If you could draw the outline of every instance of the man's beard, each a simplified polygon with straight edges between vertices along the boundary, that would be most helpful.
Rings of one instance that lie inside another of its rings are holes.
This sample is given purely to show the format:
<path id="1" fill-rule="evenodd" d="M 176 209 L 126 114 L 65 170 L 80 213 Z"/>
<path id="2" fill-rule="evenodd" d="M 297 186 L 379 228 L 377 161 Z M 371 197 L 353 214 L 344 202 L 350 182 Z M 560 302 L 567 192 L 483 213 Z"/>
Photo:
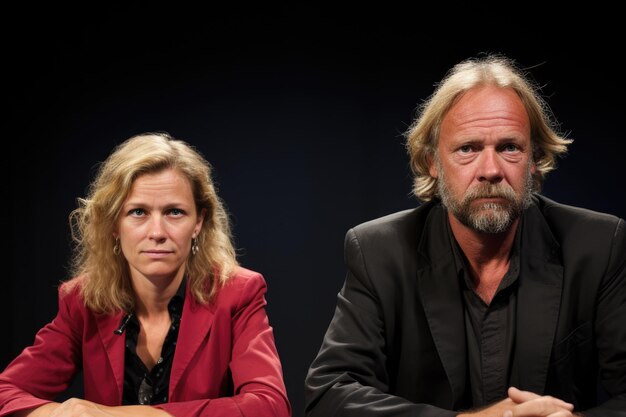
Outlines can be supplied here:
<path id="1" fill-rule="evenodd" d="M 445 180 L 440 162 L 436 160 L 439 176 L 437 183 L 438 193 L 444 206 L 464 225 L 476 231 L 491 234 L 501 233 L 507 231 L 513 223 L 532 202 L 533 179 L 530 170 L 530 163 L 527 171 L 523 192 L 518 196 L 512 187 L 500 183 L 496 184 L 486 183 L 475 186 L 468 190 L 460 200 L 455 197 Z M 505 202 L 485 202 L 478 204 L 472 204 L 480 198 L 502 198 Z"/>

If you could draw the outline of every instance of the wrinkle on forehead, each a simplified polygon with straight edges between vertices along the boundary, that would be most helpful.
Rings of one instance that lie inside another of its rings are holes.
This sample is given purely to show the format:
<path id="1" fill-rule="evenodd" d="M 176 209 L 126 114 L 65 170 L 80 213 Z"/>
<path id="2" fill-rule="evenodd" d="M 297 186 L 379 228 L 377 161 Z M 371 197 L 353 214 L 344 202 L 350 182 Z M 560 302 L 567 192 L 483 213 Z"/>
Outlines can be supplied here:
<path id="1" fill-rule="evenodd" d="M 167 169 L 154 173 L 150 173 L 144 174 L 136 178 L 131 188 L 131 194 L 136 192 L 147 191 L 157 191 L 161 190 L 164 192 L 168 190 L 177 190 L 183 188 L 190 187 L 190 182 L 186 177 L 176 170 L 172 169 Z"/>
<path id="2" fill-rule="evenodd" d="M 172 169 L 168 169 L 154 173 L 143 174 L 136 179 L 126 200 L 124 205 L 143 203 L 157 204 L 157 201 L 166 205 L 179 204 L 192 204 L 194 200 L 190 182 L 185 176 L 176 170 Z"/>
<path id="3" fill-rule="evenodd" d="M 442 122 L 442 131 L 455 125 L 456 129 L 506 127 L 521 131 L 530 132 L 529 119 L 526 109 L 514 89 L 491 86 L 484 86 L 467 91 L 452 107 Z"/>

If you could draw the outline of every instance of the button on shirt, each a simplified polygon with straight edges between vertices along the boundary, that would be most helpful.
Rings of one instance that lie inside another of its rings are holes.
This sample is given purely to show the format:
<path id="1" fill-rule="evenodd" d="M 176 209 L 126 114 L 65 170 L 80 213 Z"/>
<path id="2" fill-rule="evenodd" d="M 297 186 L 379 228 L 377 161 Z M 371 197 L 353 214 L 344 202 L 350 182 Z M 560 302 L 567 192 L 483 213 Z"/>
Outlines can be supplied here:
<path id="1" fill-rule="evenodd" d="M 161 355 L 154 367 L 149 371 L 136 352 L 137 342 L 140 326 L 136 316 L 132 314 L 126 329 L 124 380 L 123 405 L 136 405 L 140 404 L 153 405 L 168 402 L 169 381 L 172 364 L 177 341 L 185 294 L 185 280 L 183 280 L 177 292 L 167 305 L 171 321 L 171 325 L 165 338 L 162 348 Z"/>

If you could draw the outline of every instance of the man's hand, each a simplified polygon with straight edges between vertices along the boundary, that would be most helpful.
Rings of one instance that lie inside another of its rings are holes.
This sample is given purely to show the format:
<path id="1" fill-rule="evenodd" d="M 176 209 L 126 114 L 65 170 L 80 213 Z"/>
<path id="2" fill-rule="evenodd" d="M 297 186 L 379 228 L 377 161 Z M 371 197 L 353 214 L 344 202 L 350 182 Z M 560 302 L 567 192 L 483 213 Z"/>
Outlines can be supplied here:
<path id="1" fill-rule="evenodd" d="M 572 417 L 576 415 L 573 412 L 574 408 L 573 404 L 568 403 L 560 399 L 550 396 L 543 396 L 527 391 L 523 391 L 511 386 L 508 390 L 509 399 L 516 404 L 511 409 L 504 412 L 503 417 Z"/>
<path id="2" fill-rule="evenodd" d="M 476 417 L 574 417 L 573 410 L 573 405 L 562 400 L 551 396 L 543 396 L 527 391 L 522 391 L 514 387 L 510 387 L 508 391 L 508 398 L 480 410 L 475 411 L 458 415 L 458 417 L 467 417 L 471 416 Z"/>

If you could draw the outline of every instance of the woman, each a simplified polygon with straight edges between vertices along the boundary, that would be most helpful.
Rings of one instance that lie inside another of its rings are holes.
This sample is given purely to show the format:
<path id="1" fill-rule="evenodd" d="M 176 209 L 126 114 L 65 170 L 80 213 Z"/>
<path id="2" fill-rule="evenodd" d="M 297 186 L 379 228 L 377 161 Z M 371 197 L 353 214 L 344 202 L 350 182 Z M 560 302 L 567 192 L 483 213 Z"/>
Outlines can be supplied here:
<path id="1" fill-rule="evenodd" d="M 25 349 L 0 375 L 0 415 L 65 417 L 70 416 L 291 416 L 291 411 L 282 376 L 282 369 L 265 309 L 265 281 L 260 274 L 240 267 L 236 260 L 227 215 L 212 183 L 209 163 L 189 145 L 162 133 L 149 133 L 132 137 L 117 147 L 101 167 L 90 189 L 89 195 L 70 216 L 75 248 L 73 277 L 59 288 L 59 310 L 55 319 L 39 331 L 33 345 Z M 83 373 L 85 399 L 72 398 L 61 403 L 54 402 L 54 398 L 65 390 L 80 369 Z"/>

